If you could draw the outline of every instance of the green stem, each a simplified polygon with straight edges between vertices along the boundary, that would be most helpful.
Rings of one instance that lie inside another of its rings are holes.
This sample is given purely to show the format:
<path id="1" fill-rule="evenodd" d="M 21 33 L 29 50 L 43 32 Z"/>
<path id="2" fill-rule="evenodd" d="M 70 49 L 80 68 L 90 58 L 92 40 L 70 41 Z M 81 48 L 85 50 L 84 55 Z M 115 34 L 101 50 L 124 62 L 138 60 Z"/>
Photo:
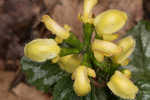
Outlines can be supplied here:
<path id="1" fill-rule="evenodd" d="M 91 92 L 91 100 L 96 100 L 95 91 L 95 87 L 94 82 L 91 82 L 91 89 L 92 87 Z M 93 79 L 90 80 L 93 81 Z"/>
<path id="2" fill-rule="evenodd" d="M 92 24 L 86 23 L 87 24 L 83 24 L 83 28 L 84 38 L 84 44 L 83 42 L 84 46 L 84 50 L 86 50 L 90 47 L 92 34 L 94 30 L 94 28 Z"/>
<path id="3" fill-rule="evenodd" d="M 88 58 L 90 58 L 88 52 L 85 52 L 83 55 L 83 59 L 81 64 L 87 66 L 87 67 L 91 67 L 90 59 Z"/>
<path id="4" fill-rule="evenodd" d="M 75 48 L 67 48 L 63 47 L 62 49 L 61 47 L 61 51 L 59 55 L 60 57 L 65 56 L 71 54 L 79 54 L 80 52 L 80 50 Z"/>
<path id="5" fill-rule="evenodd" d="M 94 30 L 94 28 L 92 24 L 86 23 L 87 24 L 83 24 L 83 30 L 84 36 L 84 40 L 83 45 L 84 43 L 83 50 L 83 59 L 82 64 L 86 66 L 91 67 L 90 56 L 90 51 L 89 53 L 90 49 L 91 43 L 92 34 Z"/>
<path id="6" fill-rule="evenodd" d="M 77 49 L 82 50 L 83 46 L 83 45 L 80 41 L 75 35 L 74 33 L 70 32 L 70 35 L 68 39 L 67 39 L 63 41 L 74 48 L 79 48 Z"/>

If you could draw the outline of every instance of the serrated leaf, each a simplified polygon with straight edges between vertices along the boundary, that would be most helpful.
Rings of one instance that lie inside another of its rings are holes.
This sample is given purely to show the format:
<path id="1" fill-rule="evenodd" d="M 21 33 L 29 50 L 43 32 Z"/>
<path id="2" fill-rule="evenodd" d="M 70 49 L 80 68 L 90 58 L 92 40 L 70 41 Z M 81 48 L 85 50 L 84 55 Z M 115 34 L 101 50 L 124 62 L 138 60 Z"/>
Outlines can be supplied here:
<path id="1" fill-rule="evenodd" d="M 139 94 L 138 92 L 136 99 L 134 100 L 150 100 L 150 23 L 145 21 L 140 21 L 135 27 L 128 32 L 128 34 L 133 35 L 133 36 L 136 40 L 136 47 L 131 59 L 132 59 L 130 64 L 129 67 L 132 70 L 133 74 L 132 76 L 134 81 L 136 82 L 134 83 L 138 86 L 139 90 Z"/>
<path id="2" fill-rule="evenodd" d="M 34 62 L 29 59 L 26 57 L 22 57 L 21 62 L 22 67 L 22 71 L 25 73 L 27 80 L 28 83 L 36 87 L 36 88 L 45 92 L 48 92 L 51 86 L 55 83 L 65 75 L 65 72 L 61 70 L 57 64 L 53 64 L 49 61 L 48 61 L 41 63 Z"/>
<path id="3" fill-rule="evenodd" d="M 99 100 L 101 99 L 97 99 L 96 94 L 96 92 L 94 84 L 91 83 L 91 88 L 92 88 L 90 93 L 88 95 L 79 97 L 79 96 L 76 95 L 73 89 L 73 82 L 71 78 L 71 76 L 67 76 L 65 77 L 64 77 L 60 80 L 58 81 L 54 88 L 53 95 L 54 99 L 53 97 L 53 100 Z"/>
<path id="4" fill-rule="evenodd" d="M 53 95 L 53 100 L 80 100 L 78 96 L 74 93 L 73 86 L 73 81 L 71 80 L 71 76 L 68 76 L 64 77 L 60 80 L 58 81 L 54 88 Z"/>

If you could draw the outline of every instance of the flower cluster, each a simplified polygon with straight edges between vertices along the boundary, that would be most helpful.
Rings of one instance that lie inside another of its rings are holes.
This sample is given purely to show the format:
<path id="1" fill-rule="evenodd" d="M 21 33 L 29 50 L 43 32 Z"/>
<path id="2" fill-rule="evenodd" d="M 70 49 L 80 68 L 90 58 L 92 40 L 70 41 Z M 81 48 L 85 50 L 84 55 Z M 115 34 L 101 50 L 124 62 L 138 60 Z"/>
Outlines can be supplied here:
<path id="1" fill-rule="evenodd" d="M 125 24 L 127 20 L 127 14 L 124 12 L 119 10 L 113 9 L 105 11 L 94 18 L 93 16 L 92 18 L 92 11 L 93 7 L 97 4 L 98 0 L 84 0 L 84 5 L 83 16 L 79 16 L 80 21 L 85 25 L 87 25 L 85 24 L 92 25 L 88 28 L 93 28 L 94 27 L 96 31 L 95 30 L 96 35 L 93 41 L 91 42 L 91 36 L 90 36 L 86 33 L 87 29 L 85 28 L 84 27 L 85 33 L 84 32 L 85 38 L 85 44 L 80 42 L 70 31 L 71 28 L 67 25 L 64 25 L 64 27 L 62 27 L 49 16 L 48 15 L 44 15 L 41 20 L 49 31 L 50 31 L 56 36 L 55 39 L 49 38 L 51 39 L 36 39 L 32 41 L 25 45 L 24 52 L 25 56 L 36 62 L 43 62 L 50 59 L 53 63 L 58 63 L 61 69 L 66 71 L 67 72 L 72 74 L 72 80 L 74 80 L 73 88 L 74 88 L 75 93 L 79 96 L 84 96 L 88 94 L 91 90 L 90 79 L 87 77 L 89 76 L 93 78 L 96 78 L 96 68 L 90 65 L 85 64 L 85 60 L 89 64 L 88 59 L 89 61 L 88 55 L 93 54 L 95 58 L 98 63 L 102 63 L 105 59 L 106 58 L 110 58 L 112 62 L 121 66 L 126 66 L 129 62 L 129 57 L 132 53 L 133 52 L 135 47 L 135 43 L 136 43 L 132 36 L 128 36 L 119 40 L 119 35 L 115 33 L 118 32 Z M 107 85 L 112 92 L 116 95 L 122 98 L 127 99 L 134 99 L 138 91 L 138 89 L 130 79 L 131 77 L 131 72 L 128 70 L 124 70 L 122 71 L 116 70 L 107 83 Z M 71 44 L 71 48 L 61 46 L 62 43 L 65 43 L 70 46 Z M 90 41 L 90 42 L 87 42 L 87 40 Z M 90 38 L 90 40 L 88 39 L 86 38 Z M 86 42 L 88 43 L 90 44 L 86 44 Z M 93 61 L 93 59 L 89 60 Z"/>

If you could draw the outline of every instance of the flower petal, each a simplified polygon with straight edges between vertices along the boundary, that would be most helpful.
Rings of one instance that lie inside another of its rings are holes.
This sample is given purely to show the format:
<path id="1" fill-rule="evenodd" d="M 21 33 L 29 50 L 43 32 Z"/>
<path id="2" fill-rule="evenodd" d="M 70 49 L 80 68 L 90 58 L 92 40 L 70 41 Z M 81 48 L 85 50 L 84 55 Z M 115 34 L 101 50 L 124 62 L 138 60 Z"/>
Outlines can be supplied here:
<path id="1" fill-rule="evenodd" d="M 116 95 L 124 99 L 134 99 L 138 91 L 138 88 L 134 85 L 132 81 L 130 80 L 120 72 L 118 71 L 116 71 L 113 76 L 112 76 L 110 80 L 107 84 L 107 85 L 112 92 Z"/>
<path id="2" fill-rule="evenodd" d="M 120 30 L 125 24 L 127 20 L 127 14 L 125 12 L 114 9 L 110 9 L 112 10 L 108 10 L 102 13 L 97 16 L 96 17 L 94 20 L 94 24 L 96 28 L 97 33 L 101 36 L 101 34 L 111 34 L 116 32 Z"/>
<path id="3" fill-rule="evenodd" d="M 41 62 L 46 61 L 44 60 L 55 58 L 57 55 L 58 57 L 58 55 L 60 51 L 60 49 L 56 42 L 52 39 L 36 39 L 32 41 L 25 45 L 24 52 L 25 56 L 29 58 L 34 61 Z"/>

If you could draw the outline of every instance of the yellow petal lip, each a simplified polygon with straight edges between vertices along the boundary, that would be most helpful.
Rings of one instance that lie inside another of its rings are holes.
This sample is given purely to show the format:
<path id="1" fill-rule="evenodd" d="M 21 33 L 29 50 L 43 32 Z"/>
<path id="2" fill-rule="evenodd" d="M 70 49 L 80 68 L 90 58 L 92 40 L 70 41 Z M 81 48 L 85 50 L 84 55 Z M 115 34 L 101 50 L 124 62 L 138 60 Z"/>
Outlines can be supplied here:
<path id="1" fill-rule="evenodd" d="M 49 16 L 47 15 L 43 15 L 41 20 L 45 25 L 47 29 L 51 31 L 51 32 L 57 36 L 62 39 L 66 39 L 70 36 L 69 31 L 71 31 L 62 27 L 57 23 Z"/>
<path id="2" fill-rule="evenodd" d="M 124 99 L 134 99 L 135 98 L 137 93 L 138 93 L 138 89 L 137 86 L 135 86 L 131 80 L 130 80 L 120 72 L 118 71 L 116 71 L 113 76 L 112 76 L 110 80 L 107 84 L 107 85 L 112 92 L 116 95 Z"/>
<path id="3" fill-rule="evenodd" d="M 82 57 L 76 54 L 70 54 L 72 55 L 63 56 L 65 57 L 60 57 L 59 61 L 58 62 L 59 65 L 61 69 L 65 70 L 66 72 L 70 73 L 74 72 L 76 68 L 80 65 L 82 58 Z"/>
<path id="4" fill-rule="evenodd" d="M 59 55 L 60 49 L 56 42 L 52 39 L 37 39 L 33 40 L 27 44 L 25 45 L 24 52 L 25 56 L 29 58 L 34 61 L 38 62 L 42 62 L 48 60 L 46 59 L 50 59 L 54 58 Z"/>
<path id="5" fill-rule="evenodd" d="M 92 44 L 92 50 L 94 50 L 100 52 L 106 56 L 111 56 L 119 54 L 122 50 L 120 47 L 113 43 L 108 41 L 101 40 L 95 39 L 93 43 Z"/>
<path id="6" fill-rule="evenodd" d="M 94 50 L 94 52 L 93 50 L 94 56 L 98 62 L 100 62 L 104 61 L 104 55 L 100 52 Z"/>
<path id="7" fill-rule="evenodd" d="M 95 78 L 96 76 L 96 74 L 94 70 L 90 68 L 87 68 L 88 74 L 88 76 Z"/>
<path id="8" fill-rule="evenodd" d="M 88 76 L 95 77 L 96 77 L 96 74 L 94 70 L 85 66 L 81 65 L 77 67 L 75 71 L 74 71 L 72 75 L 72 79 L 75 80 L 73 86 L 75 93 L 79 96 L 84 96 L 88 94 L 91 90 L 90 81 L 88 78 Z"/>
<path id="9" fill-rule="evenodd" d="M 129 37 L 126 37 L 122 39 L 118 42 L 118 46 L 122 48 L 122 52 L 120 54 L 113 57 L 113 61 L 120 64 L 124 64 L 122 63 L 127 59 L 128 59 L 129 56 L 133 53 L 136 43 L 136 42 L 132 36 L 127 36 Z"/>
<path id="10" fill-rule="evenodd" d="M 127 59 L 126 59 L 120 63 L 118 63 L 122 65 L 120 66 L 127 66 L 129 64 L 130 60 L 128 57 Z"/>
<path id="11" fill-rule="evenodd" d="M 121 72 L 126 76 L 126 77 L 130 79 L 131 78 L 131 74 L 132 74 L 130 70 L 126 69 Z"/>
<path id="12" fill-rule="evenodd" d="M 102 13 L 97 16 L 96 17 L 94 20 L 94 24 L 96 28 L 96 30 L 99 35 L 104 34 L 111 34 L 116 32 L 120 30 L 125 24 L 127 20 L 127 14 L 124 12 L 119 10 L 113 9 L 109 10 L 108 10 Z"/>

